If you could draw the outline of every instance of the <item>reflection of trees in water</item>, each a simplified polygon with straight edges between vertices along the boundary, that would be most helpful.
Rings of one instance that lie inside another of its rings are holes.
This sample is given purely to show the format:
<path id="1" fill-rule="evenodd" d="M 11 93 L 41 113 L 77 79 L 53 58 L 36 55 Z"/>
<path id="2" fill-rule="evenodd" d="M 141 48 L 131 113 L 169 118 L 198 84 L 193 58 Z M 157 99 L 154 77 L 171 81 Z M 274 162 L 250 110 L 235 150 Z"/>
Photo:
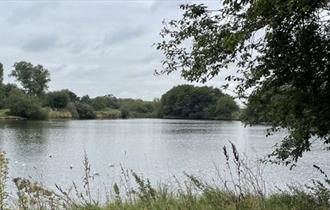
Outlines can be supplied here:
<path id="1" fill-rule="evenodd" d="M 4 131 L 1 132 L 1 141 L 0 141 L 3 146 L 2 148 L 7 151 L 12 158 L 19 157 L 26 157 L 27 159 L 32 158 L 44 157 L 47 156 L 47 149 L 48 145 L 47 141 L 49 140 L 51 133 L 51 129 L 57 125 L 49 121 L 7 121 L 0 124 L 0 129 Z M 65 123 L 61 123 L 61 126 L 65 125 Z"/>

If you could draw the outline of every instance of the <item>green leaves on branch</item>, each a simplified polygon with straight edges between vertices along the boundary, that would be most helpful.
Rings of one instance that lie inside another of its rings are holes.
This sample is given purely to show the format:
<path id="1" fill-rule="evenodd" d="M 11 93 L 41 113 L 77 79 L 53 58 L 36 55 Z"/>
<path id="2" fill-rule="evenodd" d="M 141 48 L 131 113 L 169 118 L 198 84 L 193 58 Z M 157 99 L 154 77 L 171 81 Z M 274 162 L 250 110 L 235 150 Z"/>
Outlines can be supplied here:
<path id="1" fill-rule="evenodd" d="M 313 1 L 309 0 L 245 0 L 241 1 L 233 0 L 224 0 L 219 8 L 212 10 L 202 4 L 182 5 L 183 14 L 181 19 L 164 22 L 164 27 L 160 34 L 163 39 L 155 45 L 165 56 L 162 69 L 157 73 L 168 74 L 174 71 L 180 71 L 183 78 L 189 81 L 206 82 L 225 70 L 230 68 L 236 72 L 225 78 L 228 82 L 233 80 L 238 82 L 236 91 L 241 98 L 248 98 L 248 106 L 245 117 L 254 115 L 254 119 L 246 119 L 251 123 L 262 120 L 267 122 L 275 128 L 285 128 L 289 130 L 289 134 L 274 152 L 273 156 L 286 161 L 287 164 L 297 161 L 304 151 L 310 150 L 312 136 L 326 144 L 330 144 L 330 20 L 329 15 L 330 5 L 328 0 Z"/>
<path id="2" fill-rule="evenodd" d="M 26 92 L 28 94 L 32 96 L 40 96 L 47 90 L 48 86 L 47 84 L 50 80 L 50 76 L 49 71 L 39 64 L 35 66 L 29 62 L 21 61 L 22 62 L 15 63 L 11 74 L 9 75 L 15 77 L 17 81 L 19 81 Z"/>

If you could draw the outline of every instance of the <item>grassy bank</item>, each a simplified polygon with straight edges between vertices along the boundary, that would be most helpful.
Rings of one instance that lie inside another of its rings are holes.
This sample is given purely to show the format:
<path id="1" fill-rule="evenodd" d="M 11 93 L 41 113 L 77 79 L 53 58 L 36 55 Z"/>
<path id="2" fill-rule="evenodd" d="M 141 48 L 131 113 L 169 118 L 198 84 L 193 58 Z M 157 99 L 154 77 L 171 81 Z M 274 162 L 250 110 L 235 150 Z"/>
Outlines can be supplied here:
<path id="1" fill-rule="evenodd" d="M 16 191 L 17 196 L 9 195 L 6 187 L 9 181 L 8 174 L 8 161 L 5 157 L 5 153 L 0 152 L 0 209 L 58 209 L 79 210 L 83 209 L 88 210 L 150 210 L 250 210 L 330 210 L 330 180 L 325 176 L 325 180 L 321 181 L 314 181 L 312 185 L 308 186 L 291 187 L 286 190 L 267 195 L 260 174 L 254 172 L 253 168 L 249 167 L 246 161 L 240 158 L 234 146 L 232 146 L 233 155 L 229 156 L 226 148 L 224 148 L 224 153 L 227 161 L 225 164 L 232 175 L 229 180 L 225 180 L 219 177 L 223 184 L 209 184 L 202 179 L 191 175 L 186 174 L 186 181 L 182 182 L 174 180 L 176 184 L 160 184 L 156 186 L 151 184 L 149 180 L 144 178 L 133 171 L 122 169 L 121 179 L 121 183 L 114 183 L 104 195 L 106 201 L 101 203 L 93 196 L 92 189 L 94 177 L 91 172 L 91 167 L 86 155 L 83 161 L 84 171 L 81 185 L 74 183 L 67 191 L 56 184 L 56 190 L 51 190 L 37 182 L 22 178 L 15 178 L 12 180 L 17 188 Z"/>

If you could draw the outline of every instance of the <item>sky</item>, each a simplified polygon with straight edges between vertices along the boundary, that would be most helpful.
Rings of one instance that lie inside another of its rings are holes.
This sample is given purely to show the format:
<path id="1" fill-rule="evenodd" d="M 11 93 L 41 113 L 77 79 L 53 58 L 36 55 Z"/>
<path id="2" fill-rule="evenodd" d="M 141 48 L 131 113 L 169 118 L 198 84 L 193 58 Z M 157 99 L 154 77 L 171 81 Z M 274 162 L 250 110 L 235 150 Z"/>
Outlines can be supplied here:
<path id="1" fill-rule="evenodd" d="M 64 89 L 70 89 L 79 96 L 86 95 L 94 96 L 110 94 L 123 98 L 128 97 L 149 100 L 159 97 L 173 86 L 188 83 L 178 74 L 155 76 L 154 69 L 161 69 L 161 61 L 164 56 L 151 45 L 156 42 L 161 40 L 159 33 L 162 27 L 162 21 L 180 18 L 182 13 L 179 8 L 179 4 L 193 2 L 184 0 L 42 0 L 1 0 L 0 7 L 0 61 L 5 67 L 5 82 L 14 82 L 14 78 L 8 77 L 14 63 L 20 61 L 28 61 L 34 64 L 41 64 L 50 71 L 51 79 L 49 86 L 49 91 Z M 205 84 L 210 86 L 221 87 L 224 83 L 223 76 L 219 76 Z M 200 1 L 212 7 L 217 7 L 220 2 L 216 0 Z M 231 93 L 230 89 L 227 93 Z"/>

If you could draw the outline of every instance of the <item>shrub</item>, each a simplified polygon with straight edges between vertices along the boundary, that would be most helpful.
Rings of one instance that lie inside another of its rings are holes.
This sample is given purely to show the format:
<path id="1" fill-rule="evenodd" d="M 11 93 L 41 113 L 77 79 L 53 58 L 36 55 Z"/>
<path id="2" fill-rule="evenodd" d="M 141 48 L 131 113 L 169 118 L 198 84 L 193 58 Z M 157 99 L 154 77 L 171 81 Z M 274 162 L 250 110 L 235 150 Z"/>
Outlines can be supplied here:
<path id="1" fill-rule="evenodd" d="M 121 113 L 120 111 L 116 109 L 106 108 L 105 110 L 101 111 L 96 111 L 96 114 L 97 118 L 104 119 L 116 119 L 121 118 Z"/>
<path id="2" fill-rule="evenodd" d="M 47 103 L 50 107 L 54 108 L 61 109 L 66 107 L 70 99 L 69 98 L 68 94 L 64 91 L 55 91 L 47 94 Z"/>
<path id="3" fill-rule="evenodd" d="M 121 118 L 126 119 L 130 117 L 130 113 L 128 108 L 124 106 L 120 108 L 121 116 Z"/>
<path id="4" fill-rule="evenodd" d="M 66 111 L 67 109 L 71 114 L 72 118 L 76 119 L 79 118 L 79 115 L 76 107 L 74 103 L 70 102 L 69 102 L 66 107 Z"/>
<path id="5" fill-rule="evenodd" d="M 8 99 L 8 108 L 10 109 L 9 114 L 12 115 L 22 117 L 33 120 L 43 120 L 47 119 L 47 114 L 45 110 L 43 110 L 37 100 L 33 98 L 26 95 L 19 91 L 13 91 L 10 95 Z"/>
<path id="6" fill-rule="evenodd" d="M 96 117 L 96 113 L 95 115 L 94 110 L 90 105 L 82 103 L 75 103 L 76 108 L 80 119 L 95 119 Z"/>

